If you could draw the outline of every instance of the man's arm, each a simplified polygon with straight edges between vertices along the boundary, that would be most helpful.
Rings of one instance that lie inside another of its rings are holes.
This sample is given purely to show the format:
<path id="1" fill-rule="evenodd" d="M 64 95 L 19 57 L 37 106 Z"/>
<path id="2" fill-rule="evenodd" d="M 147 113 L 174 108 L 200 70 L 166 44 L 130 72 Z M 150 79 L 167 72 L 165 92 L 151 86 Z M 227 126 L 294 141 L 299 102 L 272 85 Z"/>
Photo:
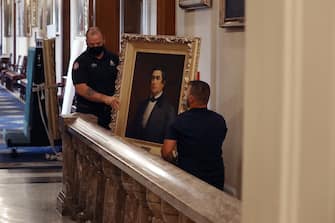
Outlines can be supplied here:
<path id="1" fill-rule="evenodd" d="M 173 152 L 176 146 L 176 140 L 169 139 L 165 139 L 163 145 L 161 149 L 161 154 L 162 158 L 168 161 L 173 161 L 174 159 Z"/>
<path id="2" fill-rule="evenodd" d="M 112 107 L 114 109 L 118 110 L 119 108 L 119 101 L 116 97 L 112 96 L 110 96 L 97 92 L 91 88 L 85 83 L 81 83 L 79 84 L 75 84 L 75 89 L 76 93 L 90 101 L 103 103 L 107 105 Z"/>

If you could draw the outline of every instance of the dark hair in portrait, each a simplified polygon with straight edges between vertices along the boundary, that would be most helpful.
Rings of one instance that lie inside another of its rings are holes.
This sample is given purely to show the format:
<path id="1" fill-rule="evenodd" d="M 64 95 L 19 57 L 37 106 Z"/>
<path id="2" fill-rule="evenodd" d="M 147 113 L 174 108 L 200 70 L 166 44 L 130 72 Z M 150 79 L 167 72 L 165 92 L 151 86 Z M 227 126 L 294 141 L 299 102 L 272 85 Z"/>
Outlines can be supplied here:
<path id="1" fill-rule="evenodd" d="M 162 75 L 162 80 L 165 85 L 167 76 L 166 71 L 166 67 L 162 65 L 158 65 L 160 66 L 156 66 L 152 68 L 150 74 L 151 74 L 156 70 L 157 70 L 161 71 Z"/>
<path id="2" fill-rule="evenodd" d="M 173 54 L 150 53 L 142 52 L 138 52 L 136 56 L 130 100 L 129 105 L 127 124 L 125 136 L 131 138 L 135 138 L 133 132 L 136 127 L 134 125 L 137 113 L 141 103 L 150 96 L 151 92 L 150 86 L 153 76 L 153 72 L 157 70 L 161 72 L 161 80 L 163 85 L 164 83 L 163 94 L 165 99 L 174 109 L 174 115 L 177 115 L 179 104 L 180 93 L 184 69 L 185 59 L 185 55 Z"/>

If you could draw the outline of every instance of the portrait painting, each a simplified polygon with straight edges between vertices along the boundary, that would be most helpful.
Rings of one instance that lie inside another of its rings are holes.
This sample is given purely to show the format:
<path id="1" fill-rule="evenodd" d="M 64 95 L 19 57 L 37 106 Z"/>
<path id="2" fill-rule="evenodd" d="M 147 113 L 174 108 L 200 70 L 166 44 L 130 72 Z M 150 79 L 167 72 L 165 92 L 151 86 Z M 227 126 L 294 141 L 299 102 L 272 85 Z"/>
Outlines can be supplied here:
<path id="1" fill-rule="evenodd" d="M 222 27 L 226 28 L 233 27 L 242 27 L 244 26 L 245 18 L 245 0 L 220 0 L 220 3 L 219 8 L 220 6 L 219 15 L 219 26 Z"/>
<path id="2" fill-rule="evenodd" d="M 25 0 L 21 1 L 18 1 L 16 4 L 16 30 L 17 36 L 23 37 L 27 37 L 31 36 L 31 15 L 30 0 Z"/>
<path id="3" fill-rule="evenodd" d="M 76 15 L 75 17 L 77 21 L 76 22 L 76 36 L 85 36 L 86 30 L 88 29 L 89 15 L 88 17 L 89 9 L 89 0 L 77 0 L 79 1 L 75 1 Z"/>
<path id="4" fill-rule="evenodd" d="M 60 12 L 61 8 L 61 0 L 55 0 L 54 4 L 55 8 L 54 13 L 55 11 L 55 23 L 54 21 L 56 29 L 56 34 L 60 34 L 60 23 L 61 19 L 60 21 L 61 11 Z"/>
<path id="5" fill-rule="evenodd" d="M 54 1 L 52 0 L 46 0 L 45 3 L 45 7 L 46 7 L 45 11 L 46 21 L 46 25 L 50 25 L 54 24 Z"/>
<path id="6" fill-rule="evenodd" d="M 30 3 L 31 7 L 30 8 L 31 14 L 30 12 L 31 16 L 31 27 L 37 27 L 38 25 L 38 8 L 42 6 L 40 5 L 39 4 L 38 0 L 31 0 Z"/>
<path id="7" fill-rule="evenodd" d="M 186 38 L 170 36 L 156 36 L 124 34 L 121 43 L 122 46 L 120 58 L 119 74 L 117 78 L 116 93 L 119 97 L 121 102 L 119 111 L 114 113 L 112 119 L 111 128 L 115 133 L 140 146 L 150 150 L 159 148 L 163 142 L 164 137 L 168 127 L 179 113 L 185 111 L 186 107 L 185 96 L 185 90 L 188 82 L 196 77 L 200 38 Z"/>
<path id="8" fill-rule="evenodd" d="M 3 2 L 4 6 L 4 17 L 3 15 L 4 21 L 4 36 L 7 37 L 11 37 L 13 33 L 13 1 L 11 0 L 6 0 Z"/>

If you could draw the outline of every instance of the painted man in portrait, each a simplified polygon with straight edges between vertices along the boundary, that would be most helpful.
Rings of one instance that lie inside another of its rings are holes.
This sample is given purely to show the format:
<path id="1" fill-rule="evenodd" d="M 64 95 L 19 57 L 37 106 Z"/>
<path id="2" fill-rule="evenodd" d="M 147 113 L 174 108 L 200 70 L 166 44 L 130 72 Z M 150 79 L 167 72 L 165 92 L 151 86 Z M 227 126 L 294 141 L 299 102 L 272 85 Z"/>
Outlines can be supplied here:
<path id="1" fill-rule="evenodd" d="M 176 114 L 174 107 L 168 102 L 164 94 L 164 88 L 166 84 L 167 76 L 165 69 L 162 67 L 156 67 L 152 69 L 150 81 L 150 96 L 140 103 L 137 109 L 134 121 L 131 125 L 132 126 L 127 132 L 126 136 L 129 137 L 142 140 L 159 143 L 163 143 L 164 137 L 167 129 L 170 124 L 174 121 Z"/>

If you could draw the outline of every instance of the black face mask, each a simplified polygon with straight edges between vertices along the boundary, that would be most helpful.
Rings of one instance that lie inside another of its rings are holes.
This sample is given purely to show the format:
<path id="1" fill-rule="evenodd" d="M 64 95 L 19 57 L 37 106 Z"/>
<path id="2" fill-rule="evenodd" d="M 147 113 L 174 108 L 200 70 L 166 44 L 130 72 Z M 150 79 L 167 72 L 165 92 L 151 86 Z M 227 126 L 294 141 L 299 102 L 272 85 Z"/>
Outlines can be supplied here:
<path id="1" fill-rule="evenodd" d="M 89 47 L 87 48 L 89 53 L 90 54 L 94 56 L 99 56 L 104 50 L 104 46 L 99 46 L 97 47 Z"/>

